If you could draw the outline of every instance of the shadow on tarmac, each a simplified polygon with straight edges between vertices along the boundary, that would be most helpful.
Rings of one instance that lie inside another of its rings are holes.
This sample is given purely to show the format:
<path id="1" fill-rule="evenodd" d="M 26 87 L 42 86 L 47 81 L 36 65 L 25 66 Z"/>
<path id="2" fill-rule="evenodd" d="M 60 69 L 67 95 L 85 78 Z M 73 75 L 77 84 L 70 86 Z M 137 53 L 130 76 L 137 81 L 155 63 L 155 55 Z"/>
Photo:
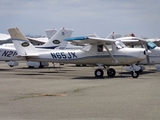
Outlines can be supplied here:
<path id="1" fill-rule="evenodd" d="M 105 79 L 109 79 L 122 78 L 132 78 L 131 73 L 132 72 L 120 72 L 119 74 L 121 75 L 116 75 L 113 77 L 111 77 L 105 76 L 101 78 L 97 78 L 93 75 L 94 76 L 81 76 L 73 78 L 71 79 L 79 79 L 90 80 L 94 80 Z M 148 71 L 142 71 L 144 72 L 140 73 L 140 77 L 142 75 L 155 73 L 158 71 L 154 70 L 150 70 Z M 118 73 L 117 72 L 117 74 L 118 74 Z M 136 78 L 135 77 L 135 79 L 136 79 Z"/>

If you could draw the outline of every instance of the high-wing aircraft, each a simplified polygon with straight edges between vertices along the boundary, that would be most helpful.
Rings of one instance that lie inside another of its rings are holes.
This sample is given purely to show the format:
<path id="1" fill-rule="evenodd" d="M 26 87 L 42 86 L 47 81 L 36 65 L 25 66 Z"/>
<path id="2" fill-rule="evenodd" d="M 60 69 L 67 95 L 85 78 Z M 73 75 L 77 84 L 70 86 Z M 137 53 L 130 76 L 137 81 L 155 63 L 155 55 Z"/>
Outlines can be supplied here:
<path id="1" fill-rule="evenodd" d="M 147 59 L 145 59 L 137 64 L 134 69 L 139 69 L 139 66 L 141 71 L 142 71 L 146 68 L 145 67 L 141 65 L 151 65 L 160 64 L 160 47 L 159 47 L 154 43 L 145 39 L 133 37 L 122 37 L 124 38 L 119 38 L 116 40 L 120 40 L 125 44 L 132 47 L 138 46 L 142 47 L 151 51 L 151 54 L 148 54 L 146 58 Z M 127 71 L 130 71 L 130 67 L 128 65 L 126 68 Z"/>
<path id="2" fill-rule="evenodd" d="M 60 46 L 63 47 L 67 45 L 67 42 L 63 43 L 64 38 L 69 37 L 71 37 L 71 35 L 73 31 L 74 30 L 70 30 L 68 29 L 63 28 L 61 29 L 49 40 L 45 44 L 37 46 L 36 45 L 37 51 L 46 51 L 50 49 L 54 49 L 60 47 Z M 19 58 L 15 57 L 17 55 L 17 51 L 16 51 L 15 47 L 12 47 L 0 46 L 0 60 L 3 61 L 7 61 L 9 65 L 10 66 L 12 67 L 18 65 L 18 63 L 17 61 L 21 60 Z M 28 60 L 27 65 L 31 67 L 34 66 L 40 66 L 38 67 L 44 66 L 48 66 L 48 62 L 42 62 L 44 61 L 36 62 L 29 61 Z M 11 28 L 13 29 L 21 35 L 22 34 L 24 36 L 18 28 Z M 24 38 L 27 40 L 29 40 L 26 37 Z M 12 35 L 11 37 L 13 37 Z M 20 37 L 19 35 L 18 37 Z"/>
<path id="3" fill-rule="evenodd" d="M 38 61 L 53 62 L 64 63 L 83 64 L 98 65 L 98 69 L 96 69 L 94 73 L 96 77 L 103 77 L 104 73 L 101 67 L 105 67 L 107 71 L 108 76 L 113 77 L 114 77 L 116 73 L 114 69 L 108 67 L 110 66 L 129 65 L 133 66 L 133 64 L 137 63 L 145 59 L 148 52 L 143 48 L 126 48 L 126 47 L 121 41 L 117 41 L 112 39 L 108 39 L 93 37 L 83 36 L 81 37 L 67 38 L 64 40 L 69 41 L 74 43 L 83 44 L 90 44 L 85 46 L 81 49 L 75 49 L 74 51 L 71 49 L 56 49 L 47 51 L 43 51 L 39 52 L 30 42 L 13 29 L 8 29 L 8 31 L 11 36 L 17 51 L 17 55 L 16 56 L 23 60 Z M 138 71 L 136 71 L 133 69 L 131 74 L 133 78 L 137 78 L 139 75 Z M 112 46 L 112 50 L 109 49 L 107 45 L 111 45 Z M 102 48 L 104 47 L 105 49 Z"/>

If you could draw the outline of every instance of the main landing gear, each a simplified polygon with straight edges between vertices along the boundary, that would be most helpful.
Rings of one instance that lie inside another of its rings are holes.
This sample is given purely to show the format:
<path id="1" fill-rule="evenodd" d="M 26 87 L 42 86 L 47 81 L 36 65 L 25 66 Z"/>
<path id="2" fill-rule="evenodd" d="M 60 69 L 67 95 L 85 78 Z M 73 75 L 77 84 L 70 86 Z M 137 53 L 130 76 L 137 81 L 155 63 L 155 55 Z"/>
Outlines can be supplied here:
<path id="1" fill-rule="evenodd" d="M 108 68 L 110 67 L 102 66 L 106 69 L 108 77 L 114 77 L 116 73 L 116 71 L 112 68 Z M 100 78 L 102 78 L 104 74 L 103 70 L 102 69 L 100 65 L 99 68 L 95 70 L 94 75 L 95 73 L 95 77 Z M 134 70 L 134 69 L 133 65 L 130 66 L 132 70 L 131 72 L 131 76 L 134 78 L 138 78 L 139 76 L 139 71 Z"/>
<path id="2" fill-rule="evenodd" d="M 97 68 L 99 69 L 96 69 L 94 75 L 95 73 L 95 77 L 100 78 L 102 78 L 104 74 L 103 70 L 101 68 Z M 107 71 L 107 75 L 110 77 L 114 77 L 116 73 L 116 71 L 112 68 L 108 68 L 106 69 Z M 106 68 L 106 67 L 105 66 L 105 68 Z"/>

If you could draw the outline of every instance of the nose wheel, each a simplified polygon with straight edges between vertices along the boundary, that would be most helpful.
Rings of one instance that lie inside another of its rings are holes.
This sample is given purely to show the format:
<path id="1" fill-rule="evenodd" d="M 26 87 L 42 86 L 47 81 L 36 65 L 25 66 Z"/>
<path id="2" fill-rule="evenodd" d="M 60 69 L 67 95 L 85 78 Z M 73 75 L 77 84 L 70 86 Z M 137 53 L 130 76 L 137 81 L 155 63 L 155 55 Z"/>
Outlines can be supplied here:
<path id="1" fill-rule="evenodd" d="M 139 72 L 137 71 L 133 72 L 132 70 L 131 74 L 133 78 L 138 78 L 139 76 Z"/>

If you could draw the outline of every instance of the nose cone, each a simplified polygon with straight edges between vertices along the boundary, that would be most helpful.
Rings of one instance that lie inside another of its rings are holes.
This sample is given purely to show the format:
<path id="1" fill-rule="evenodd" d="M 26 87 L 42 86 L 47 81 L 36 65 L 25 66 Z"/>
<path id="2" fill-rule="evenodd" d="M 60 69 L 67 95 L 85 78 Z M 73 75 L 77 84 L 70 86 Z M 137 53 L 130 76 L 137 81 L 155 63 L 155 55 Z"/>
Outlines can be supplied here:
<path id="1" fill-rule="evenodd" d="M 147 55 L 151 54 L 151 51 L 147 50 L 143 50 L 145 49 L 141 50 L 140 49 L 139 56 L 140 59 L 145 59 Z"/>
<path id="2" fill-rule="evenodd" d="M 147 55 L 146 56 L 146 52 L 147 54 L 150 53 L 150 51 L 145 52 L 147 51 L 143 48 L 126 48 L 126 56 L 128 56 L 127 59 L 127 63 L 130 64 L 136 63 L 144 60 L 145 58 L 146 60 Z"/>

